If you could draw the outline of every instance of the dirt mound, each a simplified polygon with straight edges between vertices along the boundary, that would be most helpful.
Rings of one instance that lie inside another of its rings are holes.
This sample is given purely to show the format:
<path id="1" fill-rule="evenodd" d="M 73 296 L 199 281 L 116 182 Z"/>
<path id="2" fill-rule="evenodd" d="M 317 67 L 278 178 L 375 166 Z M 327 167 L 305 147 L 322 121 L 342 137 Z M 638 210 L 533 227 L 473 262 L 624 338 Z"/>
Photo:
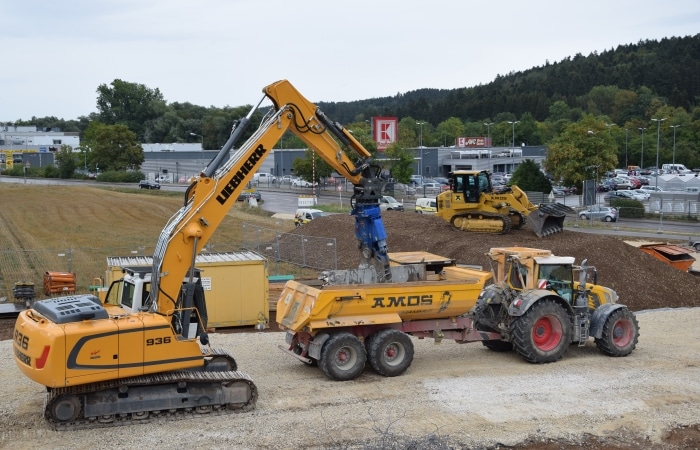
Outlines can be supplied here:
<path id="1" fill-rule="evenodd" d="M 382 216 L 388 237 L 388 247 L 390 252 L 423 250 L 454 259 L 459 263 L 481 265 L 485 270 L 489 270 L 489 260 L 485 255 L 491 247 L 518 246 L 548 249 L 558 256 L 574 256 L 578 265 L 585 259 L 598 270 L 598 283 L 615 290 L 620 297 L 620 301 L 634 311 L 670 307 L 700 307 L 700 279 L 670 266 L 626 243 L 621 237 L 591 234 L 569 230 L 540 239 L 527 226 L 504 235 L 460 232 L 439 217 L 405 212 L 386 211 Z M 359 259 L 357 240 L 353 238 L 355 219 L 349 215 L 339 214 L 318 218 L 297 229 L 295 233 L 310 236 L 336 238 L 339 270 L 357 267 Z"/>

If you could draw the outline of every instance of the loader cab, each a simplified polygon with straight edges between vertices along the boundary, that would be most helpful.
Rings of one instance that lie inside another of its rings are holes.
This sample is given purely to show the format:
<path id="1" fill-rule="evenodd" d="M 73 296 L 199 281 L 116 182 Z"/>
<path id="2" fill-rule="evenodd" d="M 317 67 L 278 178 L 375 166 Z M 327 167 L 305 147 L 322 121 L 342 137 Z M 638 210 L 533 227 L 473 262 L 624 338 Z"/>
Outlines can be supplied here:
<path id="1" fill-rule="evenodd" d="M 481 192 L 491 192 L 492 188 L 489 174 L 487 171 L 473 172 L 458 172 L 452 173 L 453 179 L 452 187 L 454 192 L 463 194 L 466 202 L 469 203 L 478 203 Z"/>

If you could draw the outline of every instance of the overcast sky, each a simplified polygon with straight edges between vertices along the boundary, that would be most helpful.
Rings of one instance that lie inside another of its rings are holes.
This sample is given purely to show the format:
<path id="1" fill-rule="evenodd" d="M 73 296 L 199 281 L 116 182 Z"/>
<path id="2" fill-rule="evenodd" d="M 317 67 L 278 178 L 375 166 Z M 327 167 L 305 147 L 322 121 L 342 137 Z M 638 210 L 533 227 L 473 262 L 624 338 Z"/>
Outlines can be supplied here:
<path id="1" fill-rule="evenodd" d="M 358 0 L 347 2 L 328 0 L 285 1 L 273 0 L 71 0 L 49 2 L 36 0 L 3 0 L 0 4 L 0 62 L 0 122 L 49 116 L 70 120 L 96 112 L 97 86 L 119 79 L 159 89 L 168 103 L 180 102 L 219 107 L 255 104 L 262 98 L 262 87 L 280 79 L 288 79 L 311 101 L 348 101 L 389 96 L 422 88 L 452 89 L 490 83 L 496 76 L 556 62 L 579 53 L 586 55 L 645 40 L 700 34 L 700 2 L 696 0 L 650 1 L 646 0 L 578 1 Z"/>

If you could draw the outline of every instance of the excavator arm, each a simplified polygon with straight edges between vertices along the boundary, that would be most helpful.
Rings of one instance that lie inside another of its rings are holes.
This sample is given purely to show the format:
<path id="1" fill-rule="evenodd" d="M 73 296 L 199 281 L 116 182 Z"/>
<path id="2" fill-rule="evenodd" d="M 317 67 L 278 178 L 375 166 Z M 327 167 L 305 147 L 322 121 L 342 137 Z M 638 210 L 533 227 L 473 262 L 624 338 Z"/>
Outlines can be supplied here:
<path id="1" fill-rule="evenodd" d="M 379 201 L 384 183 L 380 178 L 381 168 L 371 163 L 371 155 L 345 128 L 327 118 L 322 111 L 306 99 L 286 79 L 267 86 L 263 90 L 264 96 L 246 117 L 236 123 L 229 139 L 217 155 L 187 190 L 183 207 L 171 218 L 161 232 L 154 253 L 152 273 L 152 291 L 156 300 L 150 306 L 151 310 L 164 314 L 176 308 L 188 308 L 192 306 L 187 298 L 178 304 L 183 279 L 189 276 L 192 283 L 195 258 L 211 237 L 254 174 L 287 130 L 294 133 L 340 174 L 353 183 L 352 212 L 356 219 L 355 233 L 361 252 L 361 267 L 370 265 L 376 260 L 382 267 L 383 273 L 379 278 L 387 282 L 391 278 L 385 232 L 380 212 Z M 234 148 L 250 121 L 252 115 L 267 97 L 275 106 L 270 110 L 257 130 L 240 147 Z M 341 145 L 351 149 L 358 155 L 355 163 L 343 150 Z"/>

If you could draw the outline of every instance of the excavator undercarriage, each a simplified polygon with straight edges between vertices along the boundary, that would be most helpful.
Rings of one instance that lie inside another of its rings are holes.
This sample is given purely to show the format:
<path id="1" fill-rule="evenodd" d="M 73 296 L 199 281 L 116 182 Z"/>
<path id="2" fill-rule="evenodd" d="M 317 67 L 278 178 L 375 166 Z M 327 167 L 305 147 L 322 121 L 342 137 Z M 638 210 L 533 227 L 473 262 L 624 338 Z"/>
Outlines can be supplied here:
<path id="1" fill-rule="evenodd" d="M 236 370 L 236 365 L 232 356 L 222 350 L 214 350 L 204 358 L 207 364 L 202 370 L 186 370 L 161 373 L 52 389 L 48 389 L 45 410 L 45 419 L 57 430 L 86 429 L 124 425 L 135 422 L 145 423 L 156 417 L 181 417 L 205 414 L 219 414 L 235 412 L 245 412 L 253 409 L 257 400 L 257 389 L 250 376 Z"/>

